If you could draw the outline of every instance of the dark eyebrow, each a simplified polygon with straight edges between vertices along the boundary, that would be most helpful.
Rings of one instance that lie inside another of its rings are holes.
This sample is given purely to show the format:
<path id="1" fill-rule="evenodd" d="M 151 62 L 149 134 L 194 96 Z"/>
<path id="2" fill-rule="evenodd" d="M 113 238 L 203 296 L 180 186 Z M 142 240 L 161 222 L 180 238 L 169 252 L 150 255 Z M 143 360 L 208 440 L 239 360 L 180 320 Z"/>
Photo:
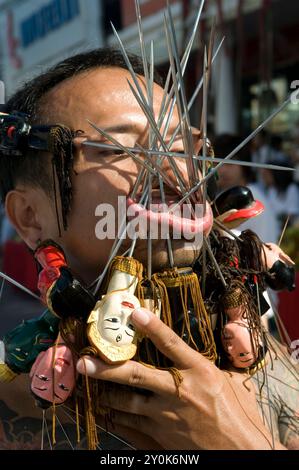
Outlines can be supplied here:
<path id="1" fill-rule="evenodd" d="M 122 134 L 132 132 L 136 132 L 138 129 L 136 125 L 137 124 L 125 124 L 121 125 L 118 125 L 105 128 L 103 130 L 108 133 L 120 133 Z"/>

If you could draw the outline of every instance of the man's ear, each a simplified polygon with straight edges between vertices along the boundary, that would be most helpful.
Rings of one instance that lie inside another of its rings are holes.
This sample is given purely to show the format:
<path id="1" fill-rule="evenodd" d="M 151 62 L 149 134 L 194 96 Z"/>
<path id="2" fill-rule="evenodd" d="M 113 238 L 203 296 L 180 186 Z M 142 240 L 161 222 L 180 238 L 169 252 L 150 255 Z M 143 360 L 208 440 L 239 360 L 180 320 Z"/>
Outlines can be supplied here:
<path id="1" fill-rule="evenodd" d="M 5 204 L 7 216 L 19 235 L 29 247 L 33 250 L 36 248 L 38 242 L 41 238 L 41 227 L 39 223 L 38 202 L 34 196 L 33 191 L 29 189 L 14 189 L 7 194 Z"/>

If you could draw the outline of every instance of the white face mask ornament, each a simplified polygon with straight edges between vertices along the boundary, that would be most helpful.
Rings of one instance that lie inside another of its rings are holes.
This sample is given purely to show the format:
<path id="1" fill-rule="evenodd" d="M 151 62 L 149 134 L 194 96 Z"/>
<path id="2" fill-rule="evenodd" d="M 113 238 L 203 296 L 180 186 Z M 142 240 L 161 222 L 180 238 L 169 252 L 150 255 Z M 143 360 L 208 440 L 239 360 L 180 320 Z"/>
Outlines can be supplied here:
<path id="1" fill-rule="evenodd" d="M 130 261 L 130 268 L 125 258 L 119 258 L 112 273 L 106 294 L 101 300 L 97 302 L 87 321 L 88 325 L 87 333 L 90 344 L 94 347 L 101 358 L 106 362 L 115 364 L 132 358 L 136 354 L 138 339 L 141 339 L 136 332 L 131 320 L 131 316 L 133 311 L 141 306 L 138 298 L 134 295 L 139 279 L 138 272 L 142 272 L 142 265 L 137 261 L 131 258 Z M 122 271 L 128 268 L 128 272 Z"/>

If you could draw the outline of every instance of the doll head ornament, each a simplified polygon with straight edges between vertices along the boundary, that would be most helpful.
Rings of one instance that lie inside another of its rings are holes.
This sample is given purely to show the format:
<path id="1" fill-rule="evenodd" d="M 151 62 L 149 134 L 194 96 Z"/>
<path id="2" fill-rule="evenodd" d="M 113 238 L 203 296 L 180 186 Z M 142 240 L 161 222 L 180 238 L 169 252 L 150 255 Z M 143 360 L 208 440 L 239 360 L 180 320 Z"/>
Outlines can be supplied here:
<path id="1" fill-rule="evenodd" d="M 118 363 L 132 358 L 136 353 L 138 336 L 131 322 L 131 315 L 134 310 L 140 307 L 140 303 L 138 299 L 134 294 L 138 281 L 138 271 L 142 273 L 142 265 L 135 260 L 126 258 L 119 257 L 112 274 L 108 287 L 107 293 L 95 306 L 88 319 L 88 326 L 87 333 L 90 343 L 97 351 L 100 357 L 105 361 L 109 363 Z"/>
<path id="2" fill-rule="evenodd" d="M 236 287 L 232 292 L 228 293 L 224 296 L 223 301 L 227 322 L 222 329 L 221 336 L 222 345 L 232 365 L 237 368 L 244 368 L 251 367 L 258 359 L 260 345 L 262 344 L 259 332 L 254 326 L 249 327 L 249 310 L 242 298 L 242 291 L 240 287 Z"/>
<path id="3" fill-rule="evenodd" d="M 135 329 L 130 320 L 131 315 L 133 310 L 141 306 L 136 297 L 128 292 L 113 292 L 113 293 L 106 295 L 101 304 L 102 313 L 100 317 L 98 317 L 97 327 L 99 332 L 103 339 L 117 346 L 123 346 L 131 344 L 135 334 Z"/>
<path id="4" fill-rule="evenodd" d="M 258 338 L 253 338 L 252 332 L 245 319 L 241 321 L 229 321 L 224 327 L 222 331 L 222 344 L 224 349 L 227 354 L 228 358 L 234 367 L 239 368 L 245 368 L 250 367 L 258 360 L 259 344 L 256 340 Z"/>
<path id="5" fill-rule="evenodd" d="M 76 279 L 68 268 L 65 256 L 61 247 L 52 240 L 46 240 L 40 243 L 34 254 L 36 259 L 42 268 L 39 274 L 38 285 L 42 300 L 54 314 L 61 318 L 73 317 L 86 318 L 95 305 L 95 297 Z"/>
<path id="6" fill-rule="evenodd" d="M 37 403 L 43 408 L 47 408 L 54 403 L 58 405 L 64 403 L 72 393 L 75 386 L 75 367 L 71 350 L 59 337 L 58 342 L 47 350 L 40 353 L 33 365 L 30 372 L 31 382 L 31 390 L 36 399 Z"/>

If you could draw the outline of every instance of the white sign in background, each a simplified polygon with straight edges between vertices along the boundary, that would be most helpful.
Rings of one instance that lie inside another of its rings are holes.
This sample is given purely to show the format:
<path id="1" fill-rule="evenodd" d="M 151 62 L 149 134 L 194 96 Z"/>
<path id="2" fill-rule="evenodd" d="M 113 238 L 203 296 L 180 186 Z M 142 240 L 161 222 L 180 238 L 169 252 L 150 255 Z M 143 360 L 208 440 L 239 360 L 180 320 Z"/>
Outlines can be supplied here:
<path id="1" fill-rule="evenodd" d="M 25 0 L 21 2 L 10 2 L 6 9 L 1 10 L 0 17 L 2 78 L 6 86 L 6 92 L 9 96 L 21 83 L 29 79 L 57 61 L 73 53 L 100 46 L 103 41 L 101 31 L 100 2 L 96 0 L 78 0 L 79 15 L 77 14 L 76 1 L 72 6 L 72 0 Z M 27 47 L 22 32 L 22 25 L 27 21 Z M 45 27 L 47 19 L 45 7 L 48 7 L 48 11 L 51 27 Z M 51 17 L 57 6 L 58 18 Z M 45 31 L 43 38 L 41 32 L 44 27 Z M 38 20 L 42 22 L 42 26 L 38 24 Z"/>

